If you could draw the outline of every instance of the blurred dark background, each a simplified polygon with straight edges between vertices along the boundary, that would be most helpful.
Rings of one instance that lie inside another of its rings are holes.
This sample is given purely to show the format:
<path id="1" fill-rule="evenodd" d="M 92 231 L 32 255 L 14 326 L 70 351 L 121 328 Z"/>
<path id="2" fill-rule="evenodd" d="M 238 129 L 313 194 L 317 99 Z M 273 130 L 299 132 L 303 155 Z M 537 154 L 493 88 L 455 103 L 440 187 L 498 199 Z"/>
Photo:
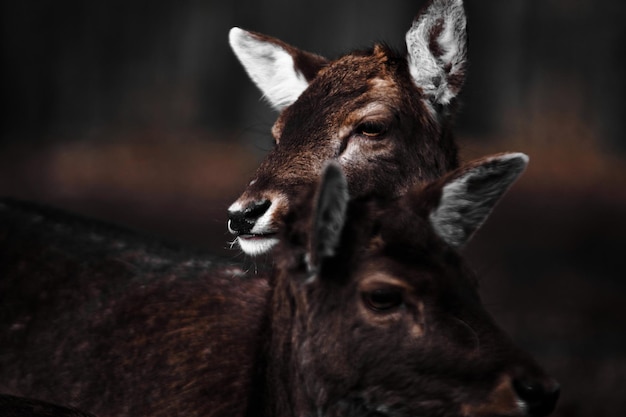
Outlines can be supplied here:
<path id="1" fill-rule="evenodd" d="M 1 3 L 2 32 L 0 194 L 42 202 L 124 225 L 173 240 L 207 248 L 235 259 L 241 256 L 228 248 L 225 209 L 241 192 L 271 143 L 269 129 L 275 117 L 227 47 L 228 28 L 238 26 L 276 36 L 296 46 L 331 57 L 381 39 L 402 49 L 404 34 L 424 0 L 363 1 L 349 0 L 286 1 L 110 0 L 105 2 L 25 0 Z M 626 92 L 626 3 L 619 0 L 468 0 L 469 72 L 458 120 L 458 138 L 464 160 L 500 151 L 523 151 L 531 156 L 530 167 L 465 252 L 481 276 L 485 301 L 500 323 L 562 383 L 563 392 L 556 416 L 626 416 L 626 149 L 624 99 Z"/>

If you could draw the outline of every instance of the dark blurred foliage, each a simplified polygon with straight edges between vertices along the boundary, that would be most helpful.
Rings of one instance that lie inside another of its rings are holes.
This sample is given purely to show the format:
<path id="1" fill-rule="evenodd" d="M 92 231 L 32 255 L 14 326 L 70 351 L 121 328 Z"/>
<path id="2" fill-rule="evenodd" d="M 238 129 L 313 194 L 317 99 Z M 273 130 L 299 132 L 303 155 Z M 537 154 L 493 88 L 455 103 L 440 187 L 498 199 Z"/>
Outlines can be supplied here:
<path id="1" fill-rule="evenodd" d="M 371 2 L 324 0 L 313 2 L 180 0 L 176 1 L 114 0 L 103 2 L 28 0 L 2 3 L 3 110 L 2 140 L 40 140 L 52 136 L 80 138 L 100 128 L 179 128 L 233 129 L 259 120 L 239 110 L 255 108 L 258 94 L 243 76 L 227 45 L 227 30 L 235 25 L 271 34 L 298 46 L 330 56 L 382 39 L 402 49 L 404 32 L 422 2 L 416 1 Z M 460 119 L 460 131 L 482 134 L 506 129 L 512 113 L 525 112 L 537 105 L 552 107 L 560 94 L 576 94 L 583 104 L 579 114 L 598 132 L 604 146 L 623 151 L 625 147 L 621 100 L 626 91 L 625 29 L 626 4 L 617 0 L 487 0 L 467 2 L 470 40 L 470 76 L 464 96 L 467 105 Z"/>
<path id="2" fill-rule="evenodd" d="M 0 194 L 43 202 L 202 246 L 237 258 L 236 251 L 226 251 L 225 208 L 241 192 L 266 149 L 271 146 L 269 129 L 275 117 L 229 50 L 227 39 L 229 27 L 238 26 L 272 35 L 304 49 L 331 57 L 382 40 L 402 50 L 405 33 L 424 0 L 363 1 L 351 0 L 286 1 L 110 0 L 104 2 L 23 0 L 0 4 L 2 70 L 1 79 Z M 530 167 L 466 251 L 482 278 L 485 300 L 500 323 L 563 383 L 563 397 L 555 416 L 621 416 L 626 414 L 626 262 L 623 252 L 626 247 L 626 135 L 623 99 L 626 95 L 626 2 L 615 0 L 468 0 L 469 70 L 458 119 L 459 144 L 464 159 L 507 150 L 524 151 L 532 157 Z"/>

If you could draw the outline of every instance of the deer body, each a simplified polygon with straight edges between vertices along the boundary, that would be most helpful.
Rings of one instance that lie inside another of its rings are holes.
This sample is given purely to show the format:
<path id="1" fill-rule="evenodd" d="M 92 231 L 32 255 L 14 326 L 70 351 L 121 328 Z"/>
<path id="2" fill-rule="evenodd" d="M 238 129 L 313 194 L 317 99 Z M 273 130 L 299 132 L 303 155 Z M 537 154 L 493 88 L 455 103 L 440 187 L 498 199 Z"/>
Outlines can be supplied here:
<path id="1" fill-rule="evenodd" d="M 263 276 L 247 275 L 236 265 L 231 265 L 208 255 L 157 243 L 120 229 L 33 206 L 8 202 L 1 205 L 0 262 L 0 392 L 22 395 L 66 405 L 73 405 L 102 417 L 109 416 L 210 415 L 217 410 L 223 415 L 245 415 L 258 342 L 266 311 L 269 285 Z"/>
<path id="2" fill-rule="evenodd" d="M 1 206 L 13 212 L 11 223 L 2 225 L 3 237 L 13 244 L 13 251 L 3 252 L 1 320 L 0 392 L 74 406 L 101 417 L 147 415 L 247 416 L 403 416 L 426 415 L 459 416 L 545 416 L 553 409 L 558 393 L 556 384 L 499 330 L 480 303 L 475 280 L 456 251 L 487 216 L 491 208 L 525 165 L 523 156 L 505 155 L 478 162 L 392 202 L 375 198 L 348 200 L 348 185 L 339 167 L 331 164 L 318 191 L 307 190 L 291 207 L 300 215 L 285 229 L 275 252 L 276 266 L 272 275 L 250 277 L 231 267 L 207 268 L 216 261 L 200 256 L 191 257 L 174 248 L 151 244 L 128 234 L 28 208 Z"/>

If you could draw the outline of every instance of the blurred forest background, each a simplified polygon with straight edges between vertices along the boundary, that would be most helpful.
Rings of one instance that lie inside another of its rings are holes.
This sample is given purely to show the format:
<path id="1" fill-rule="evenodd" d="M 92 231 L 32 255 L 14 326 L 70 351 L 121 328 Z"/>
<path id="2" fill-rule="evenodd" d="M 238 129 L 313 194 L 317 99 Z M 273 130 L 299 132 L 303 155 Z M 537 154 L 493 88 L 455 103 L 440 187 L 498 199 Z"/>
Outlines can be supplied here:
<path id="1" fill-rule="evenodd" d="M 330 57 L 382 40 L 403 49 L 404 34 L 424 1 L 290 0 L 158 0 L 57 1 L 24 0 L 1 3 L 2 47 L 0 166 L 0 195 L 41 202 L 211 250 L 237 260 L 242 256 L 227 247 L 226 207 L 240 194 L 266 151 L 272 146 L 269 130 L 276 116 L 267 106 L 227 46 L 228 28 L 238 26 L 276 36 L 295 46 Z M 463 160 L 501 151 L 523 151 L 531 156 L 530 166 L 465 252 L 482 278 L 483 294 L 488 307 L 517 342 L 529 350 L 562 384 L 562 397 L 555 416 L 626 416 L 626 148 L 624 100 L 626 93 L 626 3 L 620 0 L 467 0 L 470 67 L 456 126 Z"/>

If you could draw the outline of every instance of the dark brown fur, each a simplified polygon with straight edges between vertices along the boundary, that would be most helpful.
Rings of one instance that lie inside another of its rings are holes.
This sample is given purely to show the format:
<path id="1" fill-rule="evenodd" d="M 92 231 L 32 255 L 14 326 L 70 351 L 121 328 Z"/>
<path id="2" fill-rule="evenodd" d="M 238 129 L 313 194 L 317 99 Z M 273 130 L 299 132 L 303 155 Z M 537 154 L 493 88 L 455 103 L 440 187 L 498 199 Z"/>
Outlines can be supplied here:
<path id="1" fill-rule="evenodd" d="M 3 417 L 93 417 L 92 415 L 73 408 L 66 407 L 37 400 L 33 400 L 21 397 L 0 394 L 0 415 Z"/>
<path id="2" fill-rule="evenodd" d="M 425 215 L 439 198 L 436 184 L 391 203 L 374 198 L 358 199 L 351 203 L 336 255 L 328 257 L 310 256 L 312 190 L 305 190 L 293 206 L 296 215 L 276 251 L 276 269 L 272 276 L 251 276 L 207 256 L 153 243 L 127 232 L 31 206 L 8 202 L 0 206 L 0 277 L 0 380 L 0 392 L 75 406 L 100 416 L 313 416 L 486 416 L 496 414 L 520 415 L 516 409 L 513 381 L 530 379 L 550 383 L 538 366 L 499 330 L 481 304 L 475 280 L 458 253 L 435 235 Z M 400 290 L 403 295 L 403 308 L 383 313 L 369 309 L 364 297 L 378 288 Z M 313 269 L 307 260 L 319 258 Z"/>
<path id="3" fill-rule="evenodd" d="M 244 203 L 262 200 L 278 193 L 287 196 L 287 201 L 298 198 L 303 186 L 310 186 L 315 183 L 325 161 L 340 158 L 349 141 L 357 142 L 362 154 L 361 160 L 342 163 L 349 181 L 351 195 L 377 194 L 388 198 L 400 195 L 413 184 L 432 180 L 458 166 L 457 149 L 452 136 L 450 119 L 435 120 L 426 108 L 423 98 L 410 79 L 405 57 L 380 44 L 367 53 L 345 56 L 323 68 L 298 101 L 281 113 L 274 130 L 279 144 L 269 153 L 256 172 L 253 185 L 249 186 L 240 199 Z M 386 132 L 381 138 L 369 139 L 350 134 L 346 137 L 336 137 L 337 126 L 349 125 L 352 120 L 357 126 L 359 121 L 354 114 L 371 102 L 381 103 L 386 109 L 376 119 L 386 124 Z M 372 86 L 372 80 L 386 80 L 385 86 Z M 288 212 L 288 207 L 281 207 L 281 214 Z M 275 219 L 279 224 L 283 219 Z"/>
<path id="4" fill-rule="evenodd" d="M 416 18 L 434 26 L 428 32 L 424 55 L 430 54 L 441 66 L 432 83 L 445 86 L 449 93 L 444 103 L 423 89 L 412 73 L 407 52 L 400 53 L 383 44 L 377 44 L 369 50 L 356 51 L 332 60 L 302 51 L 281 41 L 262 34 L 248 32 L 249 36 L 261 42 L 260 48 L 271 46 L 285 51 L 293 58 L 294 70 L 308 82 L 308 86 L 289 105 L 280 105 L 281 114 L 271 130 L 277 145 L 266 157 L 256 172 L 250 184 L 229 211 L 231 232 L 240 237 L 239 243 L 262 236 L 268 238 L 284 227 L 284 218 L 292 201 L 298 197 L 302 185 L 314 185 L 325 161 L 333 159 L 341 165 L 347 177 L 351 195 L 360 196 L 375 194 L 388 198 L 398 197 L 414 184 L 429 182 L 458 166 L 457 148 L 452 133 L 453 118 L 456 108 L 456 96 L 462 87 L 465 73 L 465 25 L 454 28 L 459 56 L 453 71 L 441 58 L 444 53 L 442 43 L 444 24 L 456 25 L 445 18 L 445 12 L 458 6 L 452 1 L 432 1 Z M 376 135 L 363 134 L 363 127 L 374 121 L 382 130 Z M 242 62 L 248 72 L 253 74 L 259 69 L 244 58 Z M 266 212 L 268 217 L 257 223 Z M 427 68 L 425 74 L 436 73 Z M 271 80 L 279 86 L 280 80 Z"/>
<path id="5" fill-rule="evenodd" d="M 272 302 L 272 340 L 269 358 L 269 378 L 276 386 L 268 385 L 265 397 L 267 415 L 380 416 L 470 416 L 521 415 L 513 385 L 516 380 L 536 381 L 549 387 L 555 384 L 527 354 L 519 350 L 497 326 L 482 305 L 478 292 L 477 280 L 457 251 L 445 244 L 432 230 L 427 215 L 439 199 L 441 185 L 455 176 L 451 175 L 392 203 L 369 198 L 351 202 L 338 253 L 320 263 L 314 275 L 306 264 L 311 252 L 306 245 L 312 224 L 303 215 L 312 198 L 304 193 L 296 206 L 301 216 L 290 228 L 291 232 L 277 252 L 279 267 Z M 405 298 L 404 307 L 390 313 L 370 311 L 362 299 L 372 288 L 401 288 Z"/>
<path id="6" fill-rule="evenodd" d="M 230 265 L 207 255 L 157 243 L 120 229 L 29 205 L 7 202 L 0 207 L 0 341 L 0 391 L 75 406 L 100 416 L 168 416 L 247 415 L 252 381 L 269 292 L 267 280 L 261 276 L 244 276 L 237 265 Z"/>

